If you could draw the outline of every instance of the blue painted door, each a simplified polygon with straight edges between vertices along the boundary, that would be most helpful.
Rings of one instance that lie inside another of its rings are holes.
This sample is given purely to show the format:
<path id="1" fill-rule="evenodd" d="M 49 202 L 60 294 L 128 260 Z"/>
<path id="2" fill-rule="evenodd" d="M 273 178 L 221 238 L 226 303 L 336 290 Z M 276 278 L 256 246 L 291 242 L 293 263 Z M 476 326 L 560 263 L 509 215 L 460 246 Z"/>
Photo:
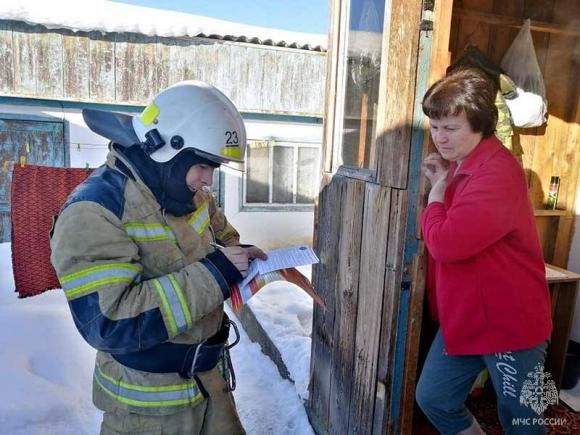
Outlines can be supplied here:
<path id="1" fill-rule="evenodd" d="M 52 166 L 65 166 L 66 160 L 64 137 L 64 123 L 60 121 L 44 121 L 29 119 L 10 119 L 6 116 L 0 115 L 0 154 L 2 165 L 0 169 L 0 242 L 10 242 L 10 199 L 11 179 L 10 162 L 16 162 L 13 164 L 20 164 L 21 158 L 25 158 L 25 162 L 29 164 Z"/>

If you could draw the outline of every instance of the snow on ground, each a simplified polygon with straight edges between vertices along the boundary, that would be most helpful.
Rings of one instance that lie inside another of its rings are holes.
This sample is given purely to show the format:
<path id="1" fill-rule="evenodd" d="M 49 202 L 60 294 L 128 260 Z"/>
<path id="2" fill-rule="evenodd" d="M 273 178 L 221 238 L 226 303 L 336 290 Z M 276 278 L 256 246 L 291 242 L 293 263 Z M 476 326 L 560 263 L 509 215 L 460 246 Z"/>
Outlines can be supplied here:
<path id="1" fill-rule="evenodd" d="M 237 382 L 237 387 L 234 394 L 238 411 L 243 424 L 249 434 L 281 434 L 314 435 L 301 400 L 298 396 L 295 387 L 291 382 L 281 379 L 277 368 L 273 362 L 262 353 L 259 345 L 250 341 L 246 333 L 240 327 L 241 340 L 231 351 Z M 240 326 L 240 323 L 229 310 L 228 314 Z"/>
<path id="2" fill-rule="evenodd" d="M 92 373 L 95 351 L 86 344 L 76 331 L 62 291 L 56 290 L 26 299 L 16 299 L 12 275 L 10 243 L 0 244 L 0 394 L 0 434 L 21 435 L 72 435 L 95 434 L 99 432 L 101 413 L 91 403 Z M 259 345 L 251 342 L 242 329 L 241 342 L 231 350 L 237 379 L 237 388 L 234 394 L 240 416 L 248 434 L 287 434 L 308 435 L 313 434 L 300 398 L 293 384 L 280 378 L 276 367 L 260 350 Z M 283 355 L 291 355 L 297 349 L 305 349 L 301 336 L 291 339 L 291 314 L 286 317 L 282 308 L 272 304 L 273 308 L 280 310 L 278 314 L 268 313 L 263 300 L 260 317 L 271 319 L 271 323 L 265 326 L 273 336 L 283 336 L 278 329 L 287 331 L 287 347 L 282 349 Z M 298 319 L 302 306 L 308 304 L 298 296 L 286 309 L 288 313 L 295 313 Z M 283 290 L 273 285 L 265 295 L 275 295 Z M 298 376 L 297 387 L 307 381 Z M 287 365 L 293 368 L 296 362 L 289 358 Z M 279 315 L 280 321 L 274 320 Z"/>
<path id="3" fill-rule="evenodd" d="M 297 286 L 284 282 L 274 282 L 266 286 L 249 301 L 249 305 L 261 325 L 279 351 L 292 379 L 295 383 L 296 390 L 301 398 L 305 400 L 308 398 L 308 387 L 310 367 L 311 341 L 313 310 L 313 299 Z M 311 265 L 297 268 L 310 279 L 311 271 Z"/>

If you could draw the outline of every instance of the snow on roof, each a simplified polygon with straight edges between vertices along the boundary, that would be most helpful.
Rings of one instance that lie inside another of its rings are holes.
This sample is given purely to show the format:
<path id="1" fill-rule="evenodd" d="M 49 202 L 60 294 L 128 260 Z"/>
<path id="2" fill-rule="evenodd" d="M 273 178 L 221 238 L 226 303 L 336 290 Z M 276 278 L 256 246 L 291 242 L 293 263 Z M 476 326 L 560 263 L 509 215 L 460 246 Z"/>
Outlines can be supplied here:
<path id="1" fill-rule="evenodd" d="M 0 19 L 22 21 L 32 24 L 39 24 L 51 29 L 69 29 L 75 31 L 99 31 L 103 33 L 120 32 L 138 33 L 150 36 L 171 37 L 204 37 L 320 51 L 325 50 L 327 42 L 327 35 L 301 33 L 247 25 L 185 13 L 117 3 L 106 0 L 53 0 L 49 1 L 27 0 L 1 0 L 0 5 Z"/>

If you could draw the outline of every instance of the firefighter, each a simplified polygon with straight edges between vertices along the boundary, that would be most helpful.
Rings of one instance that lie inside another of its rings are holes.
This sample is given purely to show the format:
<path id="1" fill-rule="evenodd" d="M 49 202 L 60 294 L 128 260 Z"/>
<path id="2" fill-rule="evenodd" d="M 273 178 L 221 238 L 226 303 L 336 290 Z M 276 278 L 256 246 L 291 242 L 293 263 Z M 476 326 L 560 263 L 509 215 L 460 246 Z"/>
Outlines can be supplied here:
<path id="1" fill-rule="evenodd" d="M 93 400 L 96 407 L 104 411 L 101 434 L 134 433 L 244 434 L 231 392 L 235 384 L 229 358 L 227 341 L 231 322 L 224 313 L 223 304 L 230 294 L 230 286 L 245 277 L 249 260 L 266 257 L 263 251 L 254 246 L 240 245 L 239 235 L 217 207 L 208 189 L 212 182 L 214 169 L 224 163 L 243 162 L 246 138 L 242 117 L 230 100 L 213 86 L 197 81 L 185 81 L 169 87 L 154 98 L 139 116 L 85 109 L 82 115 L 90 129 L 110 140 L 107 162 L 71 193 L 62 209 L 51 234 L 51 260 L 66 296 L 76 326 L 83 337 L 97 352 L 93 383 Z"/>

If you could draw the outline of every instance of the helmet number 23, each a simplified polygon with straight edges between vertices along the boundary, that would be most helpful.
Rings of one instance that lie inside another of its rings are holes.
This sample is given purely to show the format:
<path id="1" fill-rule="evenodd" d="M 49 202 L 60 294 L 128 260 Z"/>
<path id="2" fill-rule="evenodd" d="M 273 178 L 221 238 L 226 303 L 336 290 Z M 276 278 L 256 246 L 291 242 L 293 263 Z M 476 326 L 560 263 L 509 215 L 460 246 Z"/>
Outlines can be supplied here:
<path id="1" fill-rule="evenodd" d="M 226 145 L 237 145 L 239 142 L 238 135 L 237 131 L 227 131 L 225 132 L 226 138 Z"/>

